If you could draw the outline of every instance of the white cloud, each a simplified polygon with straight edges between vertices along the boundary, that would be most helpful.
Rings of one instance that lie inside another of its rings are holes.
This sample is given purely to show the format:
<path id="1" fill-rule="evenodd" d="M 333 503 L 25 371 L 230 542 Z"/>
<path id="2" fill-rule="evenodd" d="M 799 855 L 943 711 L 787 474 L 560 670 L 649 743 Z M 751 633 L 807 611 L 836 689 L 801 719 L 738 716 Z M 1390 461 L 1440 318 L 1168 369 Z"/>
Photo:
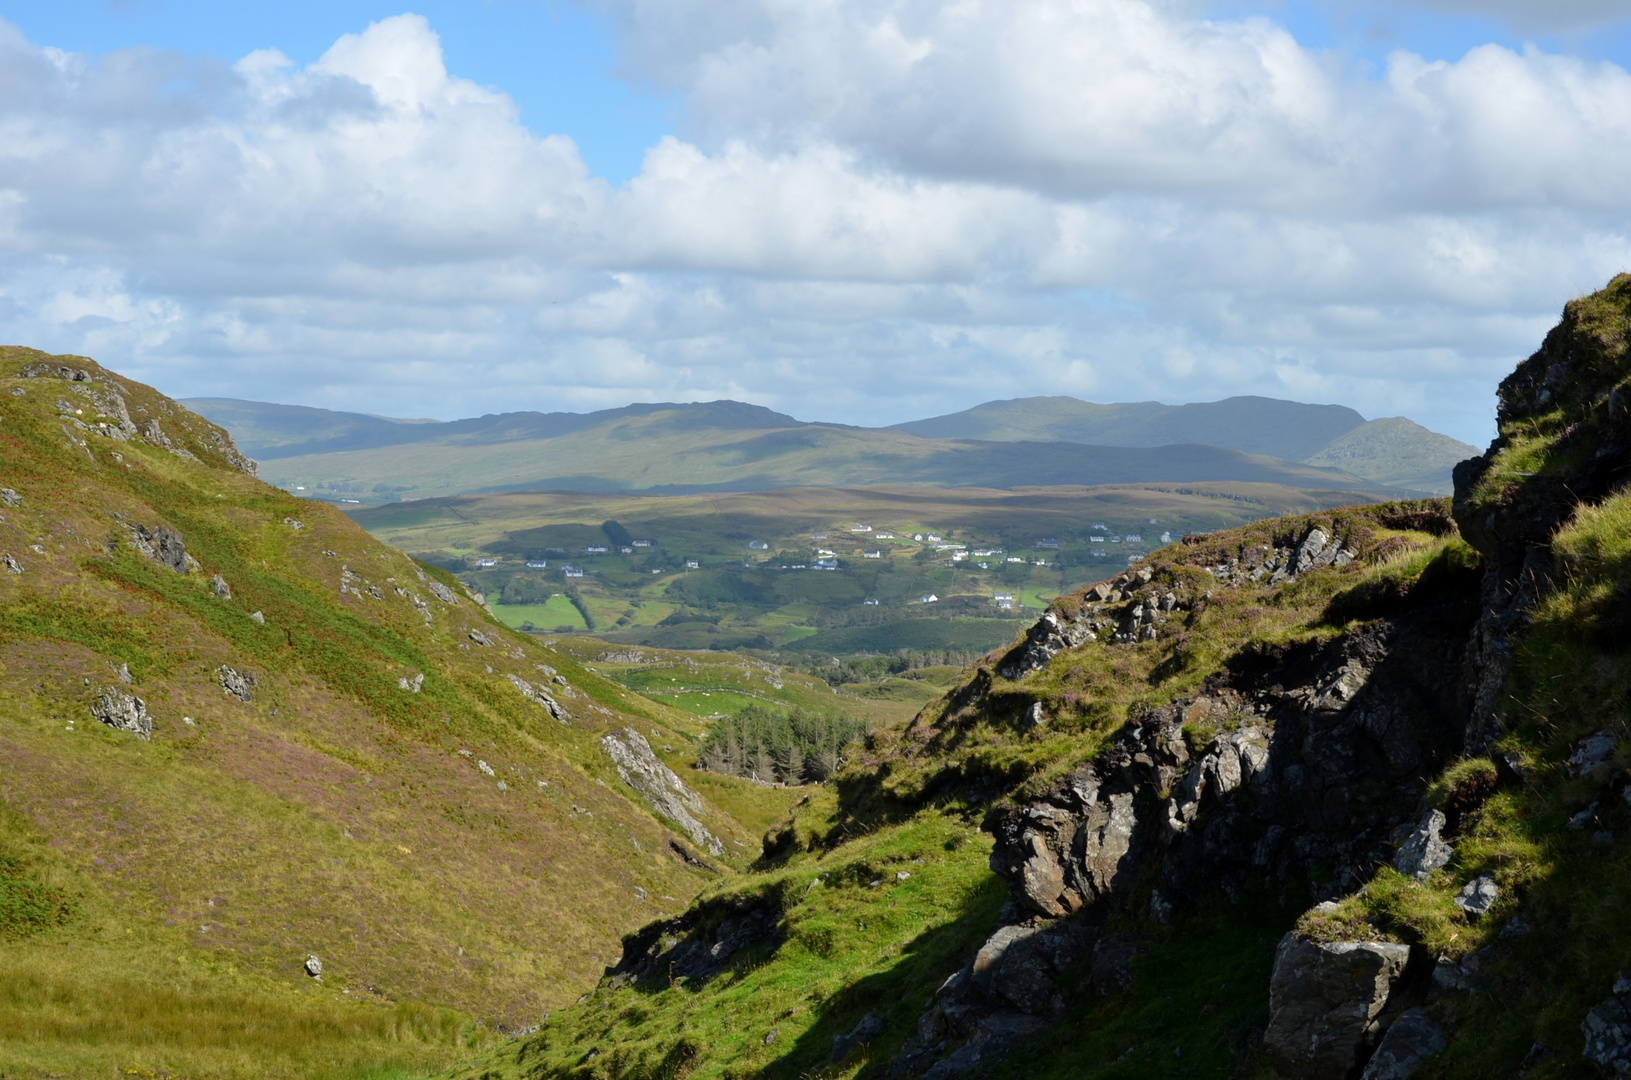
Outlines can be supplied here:
<path id="1" fill-rule="evenodd" d="M 397 16 L 345 37 L 308 67 L 266 50 L 229 66 L 145 49 L 90 60 L 37 48 L 0 23 L 0 329 L 11 340 L 91 354 L 175 393 L 222 393 L 415 415 L 606 406 L 634 399 L 739 396 L 812 417 L 886 423 L 1004 395 L 1069 392 L 1107 399 L 1196 400 L 1242 392 L 1345 401 L 1374 416 L 1404 412 L 1469 439 L 1484 436 L 1494 382 L 1535 343 L 1563 300 L 1631 264 L 1621 190 L 1631 157 L 1631 76 L 1616 66 L 1485 46 L 1450 64 L 1398 54 L 1375 79 L 1307 50 L 1269 21 L 1215 22 L 1139 0 L 752 2 L 629 1 L 614 8 L 636 70 L 686 94 L 686 134 L 652 146 L 639 177 L 617 189 L 590 175 L 570 138 L 529 132 L 506 96 L 447 73 L 436 33 L 418 16 Z"/>

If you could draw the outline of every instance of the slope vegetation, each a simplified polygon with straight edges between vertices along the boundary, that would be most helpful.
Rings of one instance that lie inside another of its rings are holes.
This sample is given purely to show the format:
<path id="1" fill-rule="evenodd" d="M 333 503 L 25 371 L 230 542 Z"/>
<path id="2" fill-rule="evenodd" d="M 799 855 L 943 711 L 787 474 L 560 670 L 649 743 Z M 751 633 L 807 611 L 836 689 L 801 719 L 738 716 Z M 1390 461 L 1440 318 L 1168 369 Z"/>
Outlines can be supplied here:
<path id="1" fill-rule="evenodd" d="M 772 831 L 753 872 L 710 888 L 688 912 L 625 938 L 622 958 L 594 994 L 521 1042 L 490 1051 L 456 1076 L 1294 1077 L 1578 1077 L 1631 1074 L 1631 935 L 1622 914 L 1631 895 L 1627 602 L 1631 594 L 1631 274 L 1570 305 L 1542 348 L 1502 384 L 1497 442 L 1458 470 L 1455 500 L 1395 503 L 1265 521 L 1165 548 L 1115 578 L 1058 600 L 1023 638 L 985 658 L 901 733 L 873 733 L 866 756 Z"/>
<path id="2" fill-rule="evenodd" d="M 297 499 L 258 480 L 227 434 L 150 390 L 84 360 L 10 348 L 0 354 L 0 944 L 0 1074 L 146 1072 L 142 1075 L 341 1075 L 354 1067 L 443 1063 L 499 1025 L 521 1027 L 574 998 L 616 954 L 617 934 L 683 905 L 702 885 L 750 857 L 750 834 L 707 800 L 653 802 L 629 786 L 603 741 L 649 739 L 656 755 L 684 771 L 707 727 L 693 715 L 650 701 L 503 627 L 453 577 L 377 543 L 334 508 Z M 764 789 L 719 777 L 712 787 L 751 812 Z"/>

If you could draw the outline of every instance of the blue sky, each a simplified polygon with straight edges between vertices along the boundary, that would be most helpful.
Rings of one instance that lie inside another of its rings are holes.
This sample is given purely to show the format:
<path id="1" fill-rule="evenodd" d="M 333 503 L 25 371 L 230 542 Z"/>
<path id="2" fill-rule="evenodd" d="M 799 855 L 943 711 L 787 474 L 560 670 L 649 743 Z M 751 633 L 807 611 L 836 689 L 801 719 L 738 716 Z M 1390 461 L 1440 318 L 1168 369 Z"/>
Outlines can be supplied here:
<path id="1" fill-rule="evenodd" d="M 1631 0 L 1205 3 L 1192 0 L 824 0 L 617 0 L 394 5 L 346 0 L 229 5 L 159 0 L 0 2 L 0 339 L 96 358 L 177 396 L 231 396 L 443 419 L 516 408 L 586 410 L 645 400 L 746 399 L 806 418 L 881 425 L 1032 393 L 1180 403 L 1246 393 L 1352 405 L 1368 416 L 1403 415 L 1473 443 L 1489 438 L 1496 382 L 1537 345 L 1565 301 L 1630 267 Z"/>
<path id="2" fill-rule="evenodd" d="M 671 116 L 680 104 L 679 96 L 615 77 L 616 53 L 612 24 L 606 16 L 574 5 L 520 0 L 463 3 L 444 0 L 386 3 L 363 0 L 282 0 L 278 3 L 225 3 L 194 0 L 53 0 L 49 2 L 0 2 L 0 16 L 21 29 L 34 43 L 96 55 L 120 48 L 157 47 L 234 61 L 257 49 L 275 47 L 302 65 L 318 59 L 342 34 L 359 31 L 374 21 L 411 11 L 426 16 L 441 38 L 449 70 L 479 83 L 500 88 L 519 104 L 524 124 L 542 134 L 568 134 L 577 141 L 591 169 L 617 183 L 637 174 L 644 151 L 672 128 Z"/>

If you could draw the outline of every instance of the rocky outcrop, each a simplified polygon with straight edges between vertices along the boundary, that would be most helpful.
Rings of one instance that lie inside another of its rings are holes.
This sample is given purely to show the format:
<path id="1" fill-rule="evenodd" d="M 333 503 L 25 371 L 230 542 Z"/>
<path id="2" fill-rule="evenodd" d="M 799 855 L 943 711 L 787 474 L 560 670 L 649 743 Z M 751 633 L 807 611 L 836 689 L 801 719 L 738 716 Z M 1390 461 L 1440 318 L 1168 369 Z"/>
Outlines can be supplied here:
<path id="1" fill-rule="evenodd" d="M 427 587 L 438 600 L 451 605 L 458 603 L 457 597 L 448 587 L 437 581 L 432 580 L 427 582 Z"/>
<path id="2" fill-rule="evenodd" d="M 1453 854 L 1453 849 L 1440 835 L 1447 823 L 1444 813 L 1434 808 L 1398 849 L 1393 865 L 1401 873 L 1423 880 L 1447 864 Z"/>
<path id="3" fill-rule="evenodd" d="M 620 962 L 607 973 L 614 985 L 637 983 L 656 976 L 671 983 L 682 978 L 702 983 L 725 970 L 741 954 L 760 945 L 776 946 L 782 938 L 782 907 L 778 894 L 770 893 L 753 896 L 734 896 L 703 902 L 679 917 L 654 922 L 624 937 Z"/>
<path id="4" fill-rule="evenodd" d="M 1264 1036 L 1264 1050 L 1279 1076 L 1287 1080 L 1343 1080 L 1366 1060 L 1385 1027 L 1384 1011 L 1404 979 L 1410 959 L 1410 948 L 1401 944 L 1370 941 L 1312 942 L 1288 933 L 1277 949 L 1270 988 L 1270 1022 Z"/>
<path id="5" fill-rule="evenodd" d="M 513 674 L 507 674 L 506 677 L 526 699 L 543 708 L 554 718 L 563 723 L 571 721 L 571 714 L 552 695 L 545 687 L 533 684 Z"/>
<path id="6" fill-rule="evenodd" d="M 644 736 L 631 727 L 619 732 L 609 733 L 602 738 L 601 745 L 614 764 L 622 780 L 641 795 L 654 811 L 678 824 L 694 842 L 716 856 L 723 854 L 723 843 L 697 819 L 705 812 L 701 799 L 683 783 L 677 775 L 657 758 Z"/>
<path id="7" fill-rule="evenodd" d="M 1445 1034 L 1440 1026 L 1421 1009 L 1409 1009 L 1399 1015 L 1388 1028 L 1365 1068 L 1360 1080 L 1408 1080 L 1432 1057 L 1441 1052 L 1446 1046 Z"/>
<path id="8" fill-rule="evenodd" d="M 1581 1027 L 1585 1042 L 1583 1056 L 1605 1075 L 1613 1077 L 1631 1077 L 1631 978 L 1622 975 L 1616 979 L 1609 997 L 1591 1009 Z"/>
<path id="9" fill-rule="evenodd" d="M 180 574 L 188 574 L 198 563 L 188 555 L 181 535 L 162 523 L 150 529 L 141 523 L 128 526 L 131 545 L 145 557 Z"/>
<path id="10" fill-rule="evenodd" d="M 1205 569 L 1225 586 L 1266 583 L 1270 586 L 1294 583 L 1301 574 L 1327 566 L 1345 567 L 1358 554 L 1340 538 L 1333 538 L 1324 528 L 1312 527 L 1295 545 L 1263 545 L 1245 550 L 1238 556 Z"/>
<path id="11" fill-rule="evenodd" d="M 253 692 L 258 683 L 256 676 L 248 671 L 241 672 L 229 666 L 224 665 L 217 669 L 217 677 L 224 691 L 239 700 L 246 702 L 252 700 Z"/>
<path id="12" fill-rule="evenodd" d="M 1105 750 L 1018 805 L 995 810 L 985 823 L 995 839 L 990 866 L 1009 883 L 1016 911 L 987 946 L 1044 935 L 1050 927 L 1091 926 L 1106 905 L 1121 902 L 1167 919 L 1210 888 L 1239 898 L 1254 879 L 1318 886 L 1329 899 L 1351 892 L 1396 856 L 1421 822 L 1424 781 L 1458 753 L 1468 705 L 1458 677 L 1471 614 L 1452 604 L 1428 603 L 1322 642 L 1245 654 L 1201 691 L 1145 715 L 1119 732 Z M 901 1059 L 902 1075 L 969 1067 L 1005 1046 L 1004 1035 L 1047 1021 L 1033 1006 L 1055 992 L 1057 972 L 1032 964 L 1023 1007 L 1005 992 L 994 994 L 968 975 L 943 987 L 936 1006 L 946 1023 L 925 1020 L 935 1040 L 920 1038 Z M 1103 939 L 1093 946 L 1093 983 L 1103 993 L 1124 988 L 1137 942 Z M 1288 575 L 1348 551 L 1320 530 L 1310 530 L 1281 563 Z M 1368 997 L 1346 1069 L 1361 1065 L 1384 1025 Z M 1382 948 L 1389 980 L 1403 971 L 1406 949 Z M 1444 851 L 1425 841 L 1411 865 L 1431 865 Z M 1028 1023 L 980 1024 L 1012 1014 Z M 1425 831 L 1443 845 L 1432 825 L 1444 826 L 1429 815 Z M 1152 583 L 1129 578 L 1134 590 Z"/>
<path id="13" fill-rule="evenodd" d="M 1619 385 L 1627 348 L 1624 324 L 1631 311 L 1631 275 L 1620 274 L 1600 293 L 1570 302 L 1540 348 L 1499 385 L 1497 423 L 1499 431 L 1525 437 L 1544 432 L 1558 449 L 1538 471 L 1491 476 L 1498 455 L 1511 444 L 1512 435 L 1501 434 L 1484 454 L 1456 466 L 1453 514 L 1463 536 L 1483 554 L 1482 614 L 1472 634 L 1464 676 L 1473 693 L 1474 707 L 1467 738 L 1468 752 L 1483 752 L 1503 732 L 1499 706 L 1510 663 L 1512 643 L 1555 574 L 1550 544 L 1553 533 L 1580 505 L 1598 502 L 1631 478 L 1631 397 Z M 1611 620 L 1617 632 L 1624 632 L 1624 616 Z"/>
<path id="14" fill-rule="evenodd" d="M 151 737 L 152 723 L 144 701 L 133 694 L 118 688 L 111 687 L 101 690 L 91 708 L 92 716 L 102 723 L 119 730 L 130 732 L 145 740 Z"/>

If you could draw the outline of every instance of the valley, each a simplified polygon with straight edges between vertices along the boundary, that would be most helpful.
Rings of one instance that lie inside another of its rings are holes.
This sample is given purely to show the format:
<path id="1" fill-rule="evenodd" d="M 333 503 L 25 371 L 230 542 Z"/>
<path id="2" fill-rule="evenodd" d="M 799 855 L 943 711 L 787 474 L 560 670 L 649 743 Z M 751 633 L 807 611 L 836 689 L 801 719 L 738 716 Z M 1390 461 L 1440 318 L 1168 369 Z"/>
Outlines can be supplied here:
<path id="1" fill-rule="evenodd" d="M 1008 641 L 1054 599 L 1100 579 L 1187 533 L 1207 532 L 1261 518 L 1355 501 L 1352 493 L 1313 492 L 1276 485 L 1210 482 L 1000 490 L 896 487 L 857 489 L 794 488 L 768 492 L 681 496 L 598 495 L 554 492 L 476 495 L 352 510 L 352 517 L 385 542 L 450 570 L 486 596 L 496 615 L 511 627 L 534 633 L 590 633 L 609 642 L 686 649 L 746 649 L 791 666 L 842 656 L 886 654 L 961 663 Z"/>
<path id="2" fill-rule="evenodd" d="M 1500 437 L 1456 470 L 1453 498 L 1414 499 L 1228 480 L 1000 489 L 908 485 L 679 494 L 565 492 L 485 493 L 342 510 L 265 484 L 225 430 L 86 358 L 0 350 L 0 1076 L 438 1077 L 450 1080 L 1000 1077 L 1575 1078 L 1631 1071 L 1630 786 L 1626 596 L 1631 595 L 1630 275 L 1580 300 L 1500 388 Z"/>

